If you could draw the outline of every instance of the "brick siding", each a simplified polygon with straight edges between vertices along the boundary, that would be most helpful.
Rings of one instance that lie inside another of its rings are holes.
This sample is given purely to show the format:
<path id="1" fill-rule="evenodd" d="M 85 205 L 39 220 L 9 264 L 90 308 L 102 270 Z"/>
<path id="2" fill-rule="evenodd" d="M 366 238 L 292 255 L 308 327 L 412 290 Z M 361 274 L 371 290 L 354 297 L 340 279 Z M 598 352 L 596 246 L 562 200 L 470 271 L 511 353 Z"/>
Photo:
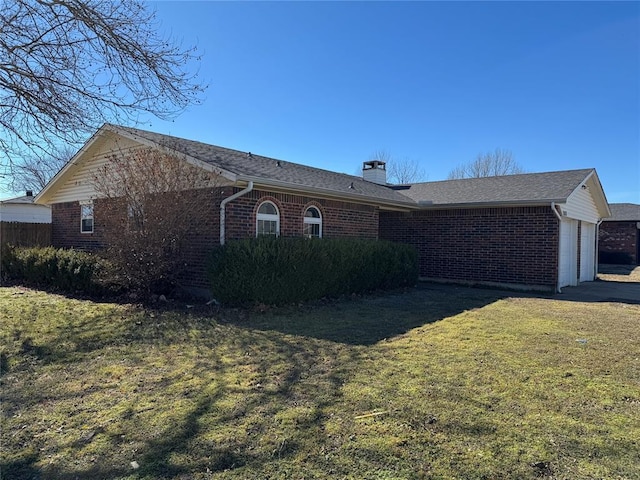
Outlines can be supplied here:
<path id="1" fill-rule="evenodd" d="M 280 212 L 280 235 L 288 237 L 300 237 L 303 233 L 303 220 L 305 210 L 312 205 L 321 210 L 323 238 L 353 237 L 374 239 L 378 237 L 378 207 L 369 206 L 297 195 L 255 190 L 230 202 L 226 205 L 226 240 L 246 238 L 255 236 L 257 207 L 265 200 L 269 200 L 276 204 Z M 214 247 L 219 245 L 220 203 L 222 198 L 227 197 L 241 189 L 227 187 L 221 189 L 220 193 L 212 191 L 211 202 L 200 207 L 206 209 L 205 222 L 194 227 L 183 247 L 186 274 L 181 279 L 183 285 L 191 287 L 208 288 L 206 273 L 207 256 Z M 80 233 L 80 206 L 78 202 L 54 204 L 52 210 L 52 238 L 54 246 L 87 250 L 97 250 L 103 247 L 101 220 L 100 200 L 95 200 L 94 205 L 94 233 Z"/>
<path id="2" fill-rule="evenodd" d="M 265 201 L 271 201 L 278 207 L 280 215 L 280 235 L 286 237 L 300 237 L 303 233 L 303 222 L 305 209 L 313 205 L 319 209 L 322 217 L 322 230 L 324 238 L 352 237 L 375 239 L 378 237 L 378 209 L 373 206 L 330 200 L 320 199 L 308 196 L 270 192 L 261 190 L 254 190 L 245 195 L 238 198 L 227 204 L 226 211 L 226 240 L 238 239 L 256 236 L 256 213 L 260 204 Z"/>
<path id="3" fill-rule="evenodd" d="M 601 262 L 606 263 L 639 264 L 640 260 L 638 257 L 638 244 L 640 233 L 637 227 L 637 222 L 623 221 L 608 221 L 602 223 L 599 228 L 599 258 Z"/>
<path id="4" fill-rule="evenodd" d="M 419 251 L 419 276 L 426 278 L 469 282 L 528 285 L 553 289 L 557 282 L 557 268 L 559 227 L 557 219 L 549 207 L 513 207 L 509 208 L 493 208 L 430 210 L 414 212 L 381 212 L 380 217 L 380 238 L 412 245 Z"/>
<path id="5" fill-rule="evenodd" d="M 100 201 L 94 201 L 94 229 L 93 233 L 81 233 L 80 228 L 80 223 L 81 207 L 78 201 L 71 202 L 52 204 L 52 246 L 59 248 L 73 248 L 88 251 L 92 251 L 100 249 L 103 244 L 100 226 L 99 225 L 100 213 Z"/>

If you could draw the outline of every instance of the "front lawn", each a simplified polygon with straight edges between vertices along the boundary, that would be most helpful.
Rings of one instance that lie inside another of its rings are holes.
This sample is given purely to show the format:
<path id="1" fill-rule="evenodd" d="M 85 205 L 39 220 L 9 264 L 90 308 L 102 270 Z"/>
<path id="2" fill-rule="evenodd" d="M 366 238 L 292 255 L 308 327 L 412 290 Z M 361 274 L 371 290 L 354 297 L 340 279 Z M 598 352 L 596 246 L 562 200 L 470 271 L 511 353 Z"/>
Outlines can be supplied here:
<path id="1" fill-rule="evenodd" d="M 21 288 L 0 288 L 0 386 L 2 414 L 0 429 L 0 479 L 291 479 L 568 478 L 640 478 L 640 305 L 571 302 L 475 289 L 424 286 L 412 291 L 280 309 L 210 310 L 183 306 L 162 310 L 73 299 Z"/>

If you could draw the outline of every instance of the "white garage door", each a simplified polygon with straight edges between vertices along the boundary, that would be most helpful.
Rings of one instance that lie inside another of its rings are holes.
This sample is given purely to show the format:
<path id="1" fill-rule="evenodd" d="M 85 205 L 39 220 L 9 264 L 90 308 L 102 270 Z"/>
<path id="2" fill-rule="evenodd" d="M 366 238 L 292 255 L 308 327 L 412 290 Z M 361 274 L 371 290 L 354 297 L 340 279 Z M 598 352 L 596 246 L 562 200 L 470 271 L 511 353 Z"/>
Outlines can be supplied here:
<path id="1" fill-rule="evenodd" d="M 595 239 L 596 225 L 592 223 L 584 222 L 581 223 L 580 248 L 580 281 L 593 281 L 595 277 Z"/>
<path id="2" fill-rule="evenodd" d="M 563 219 L 560 223 L 559 265 L 558 280 L 558 288 L 566 286 L 577 285 L 577 221 L 569 219 Z"/>

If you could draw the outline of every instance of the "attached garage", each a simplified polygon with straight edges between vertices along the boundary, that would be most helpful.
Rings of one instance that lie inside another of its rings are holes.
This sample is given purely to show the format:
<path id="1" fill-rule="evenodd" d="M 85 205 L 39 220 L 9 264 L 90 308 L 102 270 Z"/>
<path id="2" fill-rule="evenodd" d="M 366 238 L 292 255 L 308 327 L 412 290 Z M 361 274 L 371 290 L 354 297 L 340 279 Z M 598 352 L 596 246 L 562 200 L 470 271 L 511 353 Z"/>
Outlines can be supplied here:
<path id="1" fill-rule="evenodd" d="M 597 270 L 596 254 L 597 250 L 597 227 L 600 220 L 610 214 L 601 186 L 593 171 L 587 178 L 576 187 L 567 198 L 565 202 L 555 204 L 554 207 L 560 221 L 560 229 L 558 255 L 558 290 L 566 286 L 574 286 L 581 282 L 592 281 L 596 278 Z"/>
<path id="2" fill-rule="evenodd" d="M 577 258 L 578 260 L 577 248 L 578 244 L 577 229 L 578 221 L 566 218 L 560 220 L 559 256 L 558 263 L 559 268 L 558 277 L 558 287 L 571 286 L 577 285 Z"/>
<path id="3" fill-rule="evenodd" d="M 441 181 L 391 187 L 411 198 L 421 207 L 417 212 L 380 212 L 380 237 L 414 245 L 419 253 L 419 270 L 421 279 L 539 290 L 558 291 L 563 287 L 594 280 L 596 275 L 596 248 L 597 224 L 611 213 L 595 169 L 576 170 Z"/>
<path id="4" fill-rule="evenodd" d="M 582 221 L 580 225 L 580 271 L 579 278 L 580 282 L 589 281 L 594 281 L 596 274 L 596 234 L 597 224 Z"/>

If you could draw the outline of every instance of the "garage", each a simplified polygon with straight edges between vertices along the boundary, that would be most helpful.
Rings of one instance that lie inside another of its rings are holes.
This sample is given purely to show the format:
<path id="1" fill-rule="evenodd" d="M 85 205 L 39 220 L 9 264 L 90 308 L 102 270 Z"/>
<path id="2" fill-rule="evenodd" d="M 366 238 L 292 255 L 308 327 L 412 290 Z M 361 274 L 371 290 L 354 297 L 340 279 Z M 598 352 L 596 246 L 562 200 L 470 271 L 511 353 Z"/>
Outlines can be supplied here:
<path id="1" fill-rule="evenodd" d="M 582 221 L 580 225 L 580 269 L 579 278 L 580 282 L 588 281 L 592 281 L 595 279 L 596 271 L 595 267 L 596 263 L 596 224 Z"/>
<path id="2" fill-rule="evenodd" d="M 567 218 L 562 218 L 560 222 L 560 231 L 558 273 L 558 287 L 571 286 L 577 285 L 577 264 L 578 258 L 577 252 L 578 240 L 577 242 L 578 221 Z"/>

